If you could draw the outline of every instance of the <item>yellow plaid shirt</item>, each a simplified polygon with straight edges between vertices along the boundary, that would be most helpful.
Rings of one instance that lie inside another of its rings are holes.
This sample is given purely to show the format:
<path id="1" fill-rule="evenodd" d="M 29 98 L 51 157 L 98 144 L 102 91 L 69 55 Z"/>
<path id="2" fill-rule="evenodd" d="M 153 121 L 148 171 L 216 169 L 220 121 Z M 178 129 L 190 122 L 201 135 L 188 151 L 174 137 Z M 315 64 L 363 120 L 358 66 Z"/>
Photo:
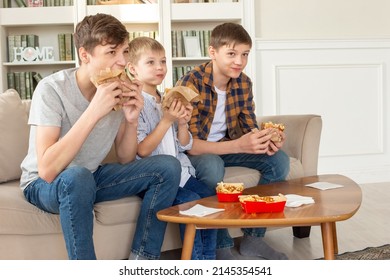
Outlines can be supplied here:
<path id="1" fill-rule="evenodd" d="M 218 95 L 214 88 L 212 70 L 213 65 L 211 61 L 196 67 L 181 78 L 176 85 L 195 87 L 199 93 L 201 102 L 192 104 L 194 108 L 192 116 L 189 125 L 189 129 L 195 139 L 207 140 L 209 134 L 217 104 Z M 239 138 L 243 134 L 250 132 L 252 128 L 257 128 L 256 117 L 254 111 L 254 105 L 252 89 L 252 83 L 249 77 L 242 73 L 237 79 L 231 79 L 227 86 L 226 93 L 226 102 L 225 106 L 227 130 L 226 135 L 222 140 L 230 140 Z"/>

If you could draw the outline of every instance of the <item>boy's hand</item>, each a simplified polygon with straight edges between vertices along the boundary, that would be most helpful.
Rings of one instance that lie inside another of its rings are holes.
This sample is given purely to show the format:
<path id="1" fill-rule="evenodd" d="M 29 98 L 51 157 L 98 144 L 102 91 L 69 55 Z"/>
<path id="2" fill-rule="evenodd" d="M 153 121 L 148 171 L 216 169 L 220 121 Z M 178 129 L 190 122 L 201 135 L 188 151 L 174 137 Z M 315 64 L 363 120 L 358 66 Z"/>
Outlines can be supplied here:
<path id="1" fill-rule="evenodd" d="M 119 81 L 114 81 L 110 83 L 105 83 L 98 86 L 96 92 L 91 101 L 89 107 L 91 107 L 93 113 L 96 114 L 97 119 L 100 119 L 112 111 L 112 109 L 119 101 L 118 96 L 122 94 L 121 86 L 121 82 Z"/>
<path id="2" fill-rule="evenodd" d="M 192 114 L 193 108 L 191 104 L 187 104 L 185 107 L 185 112 L 182 118 L 181 116 L 178 121 L 178 125 L 187 125 L 191 118 Z"/>
<path id="3" fill-rule="evenodd" d="M 269 152 L 270 140 L 270 138 L 273 136 L 269 133 L 269 129 L 265 129 L 260 131 L 259 130 L 250 132 L 242 136 L 238 139 L 237 140 L 239 144 L 239 153 L 260 154 L 264 154 Z"/>
<path id="4" fill-rule="evenodd" d="M 272 155 L 274 154 L 281 149 L 285 141 L 286 137 L 285 133 L 280 131 L 277 133 L 279 133 L 281 141 L 277 141 L 277 142 L 270 141 L 269 151 L 267 153 L 268 155 Z"/>
<path id="5" fill-rule="evenodd" d="M 171 123 L 173 123 L 184 117 L 186 114 L 186 107 L 182 105 L 181 101 L 177 99 L 175 99 L 172 103 L 169 109 L 165 109 L 163 112 L 163 119 Z"/>
<path id="6" fill-rule="evenodd" d="M 134 79 L 131 82 L 127 81 L 122 82 L 122 96 L 130 97 L 129 100 L 123 103 L 123 111 L 125 115 L 127 121 L 131 124 L 138 124 L 138 119 L 141 111 L 144 105 L 144 100 L 142 94 L 142 90 L 143 84 L 138 80 Z M 118 103 L 120 98 L 117 98 Z"/>

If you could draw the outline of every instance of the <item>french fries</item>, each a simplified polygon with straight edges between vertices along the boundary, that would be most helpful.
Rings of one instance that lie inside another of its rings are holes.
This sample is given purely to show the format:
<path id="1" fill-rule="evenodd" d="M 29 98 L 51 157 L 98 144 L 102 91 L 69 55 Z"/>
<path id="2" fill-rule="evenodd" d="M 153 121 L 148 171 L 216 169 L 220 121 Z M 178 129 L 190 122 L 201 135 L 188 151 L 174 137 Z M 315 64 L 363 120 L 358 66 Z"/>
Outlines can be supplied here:
<path id="1" fill-rule="evenodd" d="M 221 193 L 229 194 L 240 193 L 244 190 L 244 184 L 242 183 L 227 183 L 221 182 L 219 183 L 218 183 L 216 188 L 216 192 Z"/>
<path id="2" fill-rule="evenodd" d="M 277 195 L 279 196 L 269 196 L 251 195 L 243 195 L 239 196 L 239 201 L 242 202 L 262 202 L 271 203 L 275 202 L 284 201 L 286 200 L 286 197 L 282 194 Z"/>

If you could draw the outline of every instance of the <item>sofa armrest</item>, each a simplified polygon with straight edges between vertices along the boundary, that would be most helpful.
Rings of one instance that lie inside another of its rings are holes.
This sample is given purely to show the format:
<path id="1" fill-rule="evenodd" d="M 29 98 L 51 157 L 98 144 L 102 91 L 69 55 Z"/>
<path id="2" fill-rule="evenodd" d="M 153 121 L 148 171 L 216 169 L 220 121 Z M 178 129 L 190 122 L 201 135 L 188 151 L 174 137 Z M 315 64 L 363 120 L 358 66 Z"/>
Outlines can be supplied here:
<path id="1" fill-rule="evenodd" d="M 269 121 L 276 123 L 281 123 L 285 124 L 286 140 L 282 149 L 291 157 L 295 158 L 301 161 L 304 171 L 304 176 L 317 175 L 319 149 L 322 126 L 322 116 L 306 114 L 308 115 L 286 115 L 264 116 L 258 116 L 257 119 L 258 123 Z"/>

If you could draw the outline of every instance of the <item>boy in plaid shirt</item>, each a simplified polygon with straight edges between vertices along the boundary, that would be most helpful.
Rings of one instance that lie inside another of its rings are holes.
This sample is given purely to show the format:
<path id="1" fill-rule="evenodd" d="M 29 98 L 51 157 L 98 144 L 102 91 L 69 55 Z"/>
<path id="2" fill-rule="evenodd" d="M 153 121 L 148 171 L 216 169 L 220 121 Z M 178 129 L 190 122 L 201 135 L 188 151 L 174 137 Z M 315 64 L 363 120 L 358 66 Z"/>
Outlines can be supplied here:
<path id="1" fill-rule="evenodd" d="M 214 28 L 211 34 L 209 50 L 210 61 L 196 67 L 185 75 L 178 81 L 177 85 L 194 87 L 198 90 L 201 102 L 195 104 L 189 126 L 194 139 L 192 149 L 188 152 L 191 161 L 197 172 L 197 178 L 207 183 L 208 186 L 216 186 L 217 182 L 222 181 L 224 174 L 224 168 L 230 166 L 239 166 L 257 169 L 261 174 L 259 184 L 264 184 L 284 180 L 289 172 L 289 158 L 281 149 L 285 140 L 285 134 L 279 131 L 281 142 L 270 141 L 274 130 L 270 129 L 258 130 L 255 114 L 251 79 L 242 72 L 247 64 L 252 44 L 252 40 L 247 32 L 241 25 L 233 23 L 223 23 Z M 260 257 L 266 259 L 287 259 L 286 255 L 276 251 L 264 242 L 263 238 L 267 228 L 249 228 L 241 230 L 245 233 L 240 246 L 240 254 L 244 256 Z M 235 245 L 226 228 L 218 231 L 217 250 L 217 259 L 235 259 L 230 249 Z M 210 164 L 211 159 L 215 163 L 210 171 Z"/>

